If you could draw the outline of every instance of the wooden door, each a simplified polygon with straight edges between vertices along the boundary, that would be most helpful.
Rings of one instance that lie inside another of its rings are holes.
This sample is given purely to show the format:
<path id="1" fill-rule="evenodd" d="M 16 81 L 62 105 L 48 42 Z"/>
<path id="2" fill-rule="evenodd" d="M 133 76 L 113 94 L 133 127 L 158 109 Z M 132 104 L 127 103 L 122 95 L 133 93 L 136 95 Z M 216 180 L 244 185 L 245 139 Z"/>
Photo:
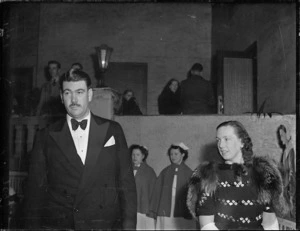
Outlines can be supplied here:
<path id="1" fill-rule="evenodd" d="M 217 94 L 218 94 L 218 113 L 220 114 L 235 115 L 247 113 L 252 113 L 257 111 L 257 88 L 256 65 L 256 59 L 252 52 L 248 50 L 242 52 L 234 51 L 223 51 L 218 53 L 218 62 L 219 74 Z"/>

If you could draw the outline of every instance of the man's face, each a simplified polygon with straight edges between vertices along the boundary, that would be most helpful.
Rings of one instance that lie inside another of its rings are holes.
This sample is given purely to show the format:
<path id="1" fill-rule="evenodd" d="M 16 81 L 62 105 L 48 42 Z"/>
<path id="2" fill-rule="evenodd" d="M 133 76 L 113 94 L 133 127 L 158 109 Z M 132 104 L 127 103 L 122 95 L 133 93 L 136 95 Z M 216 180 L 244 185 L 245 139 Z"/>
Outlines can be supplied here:
<path id="1" fill-rule="evenodd" d="M 48 67 L 49 69 L 49 73 L 52 79 L 53 78 L 59 76 L 59 70 L 60 70 L 57 65 L 58 64 L 52 63 L 51 64 L 50 63 Z"/>
<path id="2" fill-rule="evenodd" d="M 73 118 L 80 120 L 82 119 L 88 114 L 89 110 L 89 103 L 92 99 L 93 93 L 92 88 L 88 89 L 85 81 L 83 80 L 79 80 L 81 81 L 71 82 L 66 82 L 68 81 L 63 82 L 62 90 L 61 94 L 61 98 L 63 102 L 68 114 Z"/>

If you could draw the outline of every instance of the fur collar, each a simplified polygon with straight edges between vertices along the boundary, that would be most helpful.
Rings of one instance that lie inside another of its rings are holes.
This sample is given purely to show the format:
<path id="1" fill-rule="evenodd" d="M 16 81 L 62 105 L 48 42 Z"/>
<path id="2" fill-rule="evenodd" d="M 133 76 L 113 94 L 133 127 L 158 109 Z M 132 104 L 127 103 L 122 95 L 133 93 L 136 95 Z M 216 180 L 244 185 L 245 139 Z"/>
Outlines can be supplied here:
<path id="1" fill-rule="evenodd" d="M 232 167 L 236 173 L 238 180 L 241 174 L 245 174 L 245 169 L 251 168 L 250 175 L 250 179 L 253 185 L 257 188 L 258 192 L 258 199 L 261 203 L 268 204 L 272 205 L 277 215 L 282 215 L 287 213 L 287 204 L 283 196 L 283 185 L 281 175 L 275 161 L 267 157 L 253 157 L 252 163 L 247 165 L 232 165 Z M 198 202 L 200 193 L 204 192 L 210 195 L 214 194 L 215 190 L 217 189 L 218 181 L 217 168 L 219 167 L 217 163 L 213 162 L 204 162 L 197 167 L 194 171 L 189 183 L 188 193 L 187 198 L 187 205 L 190 211 L 194 218 L 196 218 L 196 206 Z"/>

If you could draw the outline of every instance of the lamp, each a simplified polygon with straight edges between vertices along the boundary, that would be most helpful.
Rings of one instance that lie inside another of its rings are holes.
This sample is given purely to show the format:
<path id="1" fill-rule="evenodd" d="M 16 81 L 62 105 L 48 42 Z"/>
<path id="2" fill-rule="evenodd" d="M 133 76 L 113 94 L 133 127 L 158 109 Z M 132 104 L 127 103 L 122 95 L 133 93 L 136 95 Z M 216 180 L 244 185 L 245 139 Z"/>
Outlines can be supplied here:
<path id="1" fill-rule="evenodd" d="M 98 60 L 99 68 L 101 72 L 101 78 L 98 78 L 98 82 L 97 87 L 105 87 L 104 80 L 105 82 L 104 74 L 108 67 L 109 62 L 111 54 L 113 50 L 113 49 L 105 44 L 100 45 L 102 46 L 96 47 L 96 49 Z M 99 84 L 99 79 L 101 79 L 101 84 Z"/>

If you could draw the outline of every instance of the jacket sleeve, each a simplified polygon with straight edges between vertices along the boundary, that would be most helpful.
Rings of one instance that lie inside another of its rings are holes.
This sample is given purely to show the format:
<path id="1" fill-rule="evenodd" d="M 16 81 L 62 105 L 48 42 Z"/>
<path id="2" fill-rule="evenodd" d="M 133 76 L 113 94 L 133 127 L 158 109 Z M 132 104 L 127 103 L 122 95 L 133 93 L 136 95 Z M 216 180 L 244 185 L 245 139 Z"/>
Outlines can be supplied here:
<path id="1" fill-rule="evenodd" d="M 22 225 L 26 228 L 40 228 L 41 211 L 43 203 L 44 196 L 47 189 L 47 176 L 46 159 L 44 149 L 44 143 L 45 145 L 47 130 L 43 130 L 38 132 L 37 132 L 34 143 L 29 164 L 29 173 L 25 190 L 24 202 L 22 212 Z"/>
<path id="2" fill-rule="evenodd" d="M 131 161 L 131 156 L 129 155 L 129 151 L 125 137 L 121 126 L 117 123 L 117 149 L 119 160 L 119 176 L 118 182 L 119 180 L 120 194 L 121 205 L 122 219 L 122 228 L 125 229 L 132 229 L 132 230 L 136 229 L 137 203 L 137 197 L 136 188 Z"/>

